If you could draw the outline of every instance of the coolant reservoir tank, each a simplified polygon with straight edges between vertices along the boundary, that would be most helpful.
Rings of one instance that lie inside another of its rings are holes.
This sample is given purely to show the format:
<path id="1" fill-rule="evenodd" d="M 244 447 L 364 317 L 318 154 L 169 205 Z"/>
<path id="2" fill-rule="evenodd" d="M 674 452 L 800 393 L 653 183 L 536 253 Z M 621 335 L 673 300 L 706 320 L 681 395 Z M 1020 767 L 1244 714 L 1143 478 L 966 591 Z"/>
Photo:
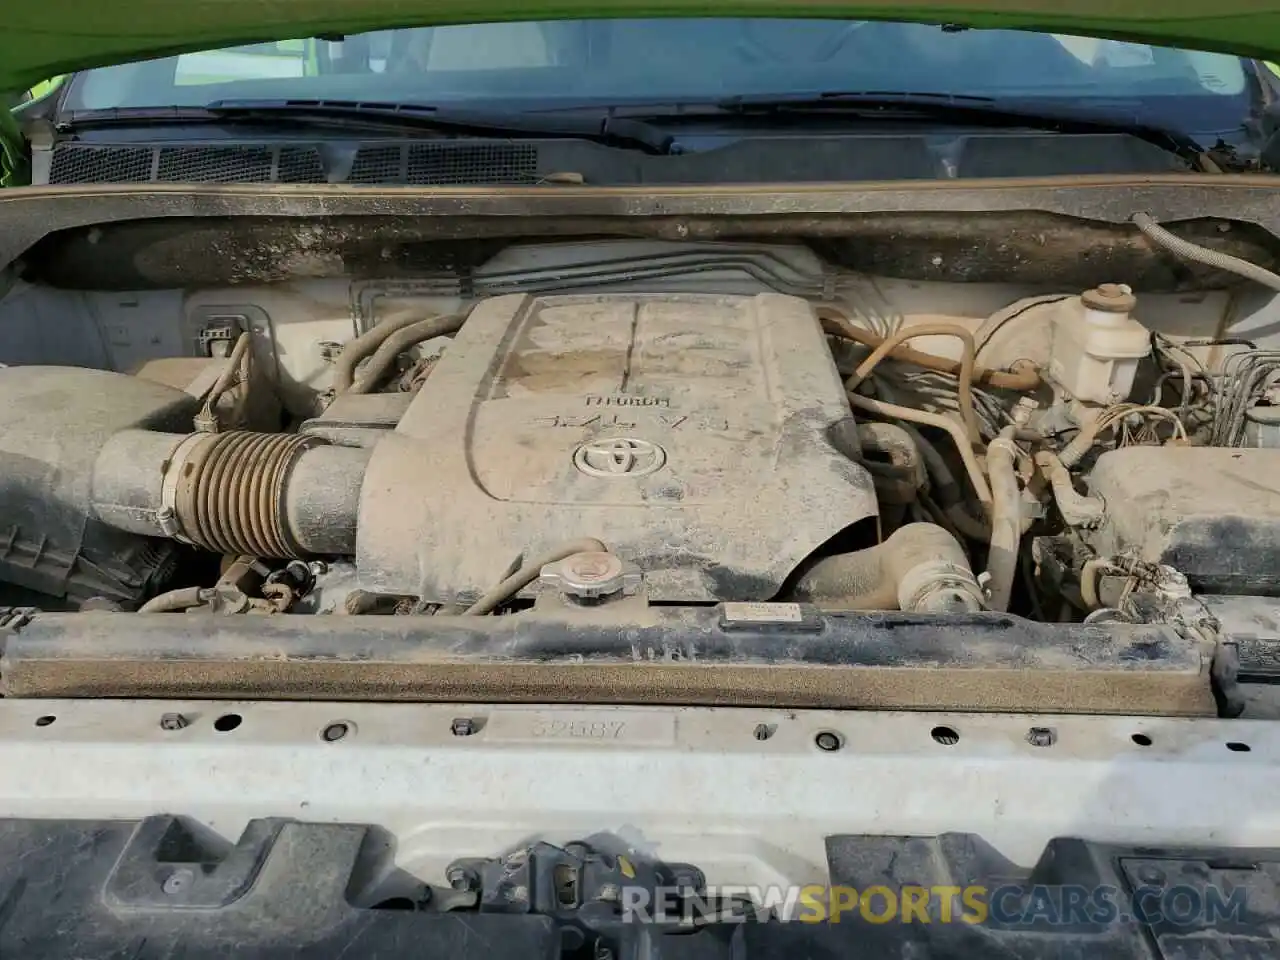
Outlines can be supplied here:
<path id="1" fill-rule="evenodd" d="M 1146 328 L 1130 317 L 1137 301 L 1128 285 L 1102 284 L 1063 303 L 1055 316 L 1049 371 L 1049 377 L 1075 399 L 1089 403 L 1110 404 L 1126 400 L 1132 389 L 1139 361 L 1150 353 L 1150 336 Z"/>

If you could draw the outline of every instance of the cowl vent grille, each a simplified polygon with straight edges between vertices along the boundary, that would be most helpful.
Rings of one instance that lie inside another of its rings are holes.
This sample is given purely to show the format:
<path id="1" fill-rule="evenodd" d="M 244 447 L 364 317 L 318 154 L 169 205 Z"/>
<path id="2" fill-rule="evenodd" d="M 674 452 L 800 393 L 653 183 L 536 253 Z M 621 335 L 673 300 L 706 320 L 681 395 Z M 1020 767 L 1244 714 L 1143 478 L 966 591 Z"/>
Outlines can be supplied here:
<path id="1" fill-rule="evenodd" d="M 320 151 L 313 146 L 243 145 L 107 145 L 63 144 L 54 149 L 48 182 L 53 185 L 125 183 L 323 183 L 329 180 Z M 382 144 L 363 146 L 346 156 L 351 159 L 350 172 L 343 182 L 355 185 L 461 185 L 534 183 L 537 178 L 538 154 L 536 146 L 525 144 L 451 141 L 436 143 Z"/>
<path id="2" fill-rule="evenodd" d="M 537 179 L 537 148 L 527 144 L 465 142 L 401 145 L 397 144 L 363 148 L 357 154 L 348 182 L 355 184 L 467 185 L 474 184 L 508 184 L 531 183 Z"/>
<path id="3" fill-rule="evenodd" d="M 160 148 L 155 179 L 162 182 L 194 182 L 221 183 L 322 182 L 324 177 L 319 155 L 315 148 L 227 147 L 186 146 Z"/>
<path id="4" fill-rule="evenodd" d="M 53 184 L 146 182 L 151 179 L 154 150 L 140 147 L 118 147 L 84 148 L 66 146 L 57 148 L 53 155 L 49 182 Z"/>
<path id="5" fill-rule="evenodd" d="M 325 179 L 319 152 L 313 147 L 192 145 L 186 146 L 103 146 L 63 145 L 54 150 L 50 174 L 50 184 L 178 182 L 193 183 L 320 183 Z"/>

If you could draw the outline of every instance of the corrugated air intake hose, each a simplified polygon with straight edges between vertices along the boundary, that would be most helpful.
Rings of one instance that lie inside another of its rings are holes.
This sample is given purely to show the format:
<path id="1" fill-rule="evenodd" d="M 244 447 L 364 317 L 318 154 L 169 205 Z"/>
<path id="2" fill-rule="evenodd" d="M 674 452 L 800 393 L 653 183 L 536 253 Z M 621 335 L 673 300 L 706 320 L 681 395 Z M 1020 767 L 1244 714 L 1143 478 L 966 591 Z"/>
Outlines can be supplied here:
<path id="1" fill-rule="evenodd" d="M 316 437 L 248 432 L 179 435 L 132 429 L 115 434 L 104 446 L 94 466 L 92 508 L 97 518 L 115 527 L 151 536 L 167 536 L 224 554 L 277 558 L 353 554 L 360 488 L 371 450 L 331 445 Z"/>

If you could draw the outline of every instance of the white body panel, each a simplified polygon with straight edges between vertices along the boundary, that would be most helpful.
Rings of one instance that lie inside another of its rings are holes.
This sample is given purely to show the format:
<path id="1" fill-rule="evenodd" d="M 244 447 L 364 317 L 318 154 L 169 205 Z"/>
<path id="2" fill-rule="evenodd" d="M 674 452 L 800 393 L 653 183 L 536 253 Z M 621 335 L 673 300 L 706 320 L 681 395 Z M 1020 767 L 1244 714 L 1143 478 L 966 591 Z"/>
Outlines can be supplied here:
<path id="1" fill-rule="evenodd" d="M 446 864 L 460 856 L 491 856 L 538 838 L 560 843 L 606 830 L 667 859 L 698 863 L 712 884 L 825 882 L 824 835 L 977 833 L 1014 861 L 1029 866 L 1055 835 L 1131 843 L 1280 847 L 1280 726 L 1264 721 L 707 709 L 486 707 L 481 705 L 8 700 L 0 705 L 0 817 L 131 818 L 164 812 L 189 816 L 234 839 L 251 818 L 270 816 L 383 825 L 395 836 L 399 867 L 440 884 Z M 1050 747 L 1032 746 L 1025 737 L 1032 726 L 1052 728 L 1057 741 Z M 353 731 L 337 742 L 324 742 L 320 732 L 335 721 L 347 721 Z M 192 721 L 181 731 L 162 730 L 160 717 L 176 710 Z M 815 736 L 835 731 L 844 743 L 835 753 L 817 749 Z M 477 719 L 481 729 L 469 737 L 451 733 L 454 718 Z M 953 745 L 938 743 L 931 731 L 944 725 L 960 735 Z M 232 713 L 242 718 L 234 730 L 218 731 L 214 721 Z M 765 741 L 755 738 L 760 724 L 775 731 Z"/>

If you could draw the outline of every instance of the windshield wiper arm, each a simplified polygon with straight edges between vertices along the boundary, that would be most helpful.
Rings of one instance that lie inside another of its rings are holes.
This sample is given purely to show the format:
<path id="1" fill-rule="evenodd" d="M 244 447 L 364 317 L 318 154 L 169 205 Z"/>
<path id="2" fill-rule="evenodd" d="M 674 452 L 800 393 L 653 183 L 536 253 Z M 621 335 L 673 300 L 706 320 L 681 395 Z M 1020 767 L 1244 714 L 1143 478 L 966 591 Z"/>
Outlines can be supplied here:
<path id="1" fill-rule="evenodd" d="M 532 113 L 445 108 L 428 105 L 334 100 L 238 100 L 224 99 L 199 107 L 129 108 L 75 112 L 58 127 L 66 131 L 95 126 L 110 126 L 149 123 L 288 123 L 345 127 L 429 131 L 473 136 L 528 137 L 587 140 L 608 146 L 641 150 L 655 155 L 668 153 L 673 137 L 654 126 L 639 120 L 612 117 L 603 111 L 594 116 L 549 116 Z"/>
<path id="2" fill-rule="evenodd" d="M 790 95 L 743 95 L 720 100 L 711 105 L 717 110 L 746 116 L 796 112 L 855 113 L 862 116 L 899 119 L 903 117 L 987 126 L 1020 127 L 1063 133 L 1128 134 L 1175 154 L 1198 168 L 1207 149 L 1183 131 L 1108 112 L 1026 98 L 1000 98 L 932 92 L 898 91 L 827 91 L 816 94 Z"/>

